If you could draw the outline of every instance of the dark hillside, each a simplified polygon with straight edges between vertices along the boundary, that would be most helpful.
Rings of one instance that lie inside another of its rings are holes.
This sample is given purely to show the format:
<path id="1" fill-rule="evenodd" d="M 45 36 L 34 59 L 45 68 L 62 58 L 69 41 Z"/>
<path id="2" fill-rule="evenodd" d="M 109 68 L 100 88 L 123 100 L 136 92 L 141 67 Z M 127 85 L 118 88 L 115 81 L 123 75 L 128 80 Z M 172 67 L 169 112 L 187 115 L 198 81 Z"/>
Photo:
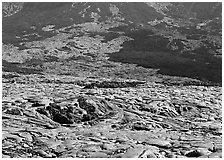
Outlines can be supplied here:
<path id="1" fill-rule="evenodd" d="M 147 68 L 151 68 L 160 69 L 158 73 L 174 76 L 180 76 L 194 78 L 202 80 L 208 80 L 217 83 L 222 83 L 222 70 L 220 66 L 222 65 L 222 59 L 214 57 L 208 53 L 208 49 L 204 48 L 201 48 L 194 51 L 195 54 L 187 53 L 181 53 L 169 51 L 166 47 L 169 41 L 161 37 L 151 36 L 147 35 L 145 31 L 138 31 L 133 33 L 129 36 L 135 39 L 134 41 L 126 42 L 123 49 L 121 49 L 119 53 L 107 54 L 110 56 L 110 60 L 118 62 L 131 63 L 137 64 Z"/>

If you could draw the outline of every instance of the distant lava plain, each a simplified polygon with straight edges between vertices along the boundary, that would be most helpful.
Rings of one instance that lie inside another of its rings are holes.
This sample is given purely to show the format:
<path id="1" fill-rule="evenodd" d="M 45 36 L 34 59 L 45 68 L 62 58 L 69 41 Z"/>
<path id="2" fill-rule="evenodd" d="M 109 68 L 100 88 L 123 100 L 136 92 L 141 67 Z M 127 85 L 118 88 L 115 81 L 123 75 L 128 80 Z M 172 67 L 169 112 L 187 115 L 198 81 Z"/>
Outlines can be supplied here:
<path id="1" fill-rule="evenodd" d="M 67 34 L 71 39 L 77 36 L 80 37 L 86 35 L 90 37 L 99 36 L 105 37 L 102 43 L 110 41 L 122 35 L 130 37 L 134 40 L 124 42 L 121 49 L 118 52 L 106 54 L 110 57 L 109 60 L 115 62 L 121 62 L 133 64 L 147 68 L 159 69 L 158 74 L 174 76 L 188 77 L 221 85 L 222 77 L 221 39 L 221 9 L 222 11 L 221 3 L 162 3 L 158 4 L 148 3 L 43 3 L 24 3 L 23 8 L 14 14 L 9 16 L 3 17 L 3 29 L 2 36 L 4 44 L 12 44 L 22 50 L 30 49 L 23 44 L 31 42 L 42 41 L 57 35 L 59 32 Z M 78 35 L 74 35 L 74 29 L 69 32 L 69 28 L 74 24 L 83 24 L 92 23 L 93 21 L 98 25 L 102 25 L 118 23 L 119 25 L 109 29 L 108 31 L 86 31 Z M 44 31 L 43 28 L 49 25 L 54 25 L 53 31 Z M 10 63 L 3 61 L 4 70 L 9 67 Z M 59 30 L 64 27 L 69 27 L 64 31 Z M 37 59 L 30 59 L 27 64 Z M 26 67 L 19 68 L 26 71 Z M 92 13 L 98 16 L 93 18 Z M 21 64 L 12 64 L 18 66 Z"/>

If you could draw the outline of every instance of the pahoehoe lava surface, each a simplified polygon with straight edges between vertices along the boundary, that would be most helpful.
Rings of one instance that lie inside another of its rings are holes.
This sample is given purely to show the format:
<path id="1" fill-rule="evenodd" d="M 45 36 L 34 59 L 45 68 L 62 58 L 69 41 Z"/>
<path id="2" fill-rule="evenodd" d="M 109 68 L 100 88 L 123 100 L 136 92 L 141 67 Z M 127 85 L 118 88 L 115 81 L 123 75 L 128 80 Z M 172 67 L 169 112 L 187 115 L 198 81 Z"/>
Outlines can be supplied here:
<path id="1" fill-rule="evenodd" d="M 2 36 L 3 41 L 2 48 L 2 158 L 189 158 L 222 158 L 222 61 L 222 3 L 217 2 L 207 3 L 140 2 L 136 3 L 116 2 L 100 2 L 48 3 L 4 2 L 2 10 L 3 15 Z"/>

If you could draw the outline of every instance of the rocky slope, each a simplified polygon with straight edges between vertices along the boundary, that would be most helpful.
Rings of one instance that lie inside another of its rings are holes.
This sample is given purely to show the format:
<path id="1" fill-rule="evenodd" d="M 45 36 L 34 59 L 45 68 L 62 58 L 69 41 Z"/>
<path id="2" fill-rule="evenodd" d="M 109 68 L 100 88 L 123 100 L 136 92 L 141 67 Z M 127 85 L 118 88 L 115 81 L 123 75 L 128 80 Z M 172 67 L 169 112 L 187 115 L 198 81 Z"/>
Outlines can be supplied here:
<path id="1" fill-rule="evenodd" d="M 2 6 L 2 13 L 3 17 L 12 16 L 14 14 L 15 14 L 20 11 L 23 7 L 23 2 L 4 2 Z"/>
<path id="2" fill-rule="evenodd" d="M 221 46 L 221 3 L 215 3 L 18 3 L 3 3 L 3 12 L 5 16 L 3 20 L 2 103 L 2 154 L 4 158 L 42 158 L 67 158 L 71 157 L 90 158 L 182 158 L 188 157 L 211 158 L 222 158 L 222 127 Z M 200 8 L 207 8 L 211 12 L 204 11 Z"/>
<path id="3" fill-rule="evenodd" d="M 13 42 L 24 41 L 21 36 L 29 34 L 37 34 L 44 37 L 53 35 L 41 31 L 44 26 L 52 25 L 56 28 L 66 27 L 73 24 L 78 24 L 86 22 L 102 22 L 112 20 L 125 23 L 126 24 L 133 24 L 145 28 L 149 27 L 160 35 L 165 38 L 169 38 L 169 46 L 171 50 L 191 51 L 195 49 L 194 44 L 199 44 L 198 47 L 205 45 L 213 50 L 216 49 L 215 54 L 222 53 L 219 52 L 221 40 L 216 37 L 221 35 L 221 3 L 125 3 L 43 3 L 45 4 L 37 3 L 3 3 L 3 12 L 7 15 L 13 15 L 9 17 L 3 18 L 3 41 L 12 43 Z M 28 38 L 28 40 L 33 40 L 33 38 L 38 38 L 38 35 Z M 15 36 L 20 37 L 15 40 Z M 6 14 L 11 12 L 14 14 Z"/>

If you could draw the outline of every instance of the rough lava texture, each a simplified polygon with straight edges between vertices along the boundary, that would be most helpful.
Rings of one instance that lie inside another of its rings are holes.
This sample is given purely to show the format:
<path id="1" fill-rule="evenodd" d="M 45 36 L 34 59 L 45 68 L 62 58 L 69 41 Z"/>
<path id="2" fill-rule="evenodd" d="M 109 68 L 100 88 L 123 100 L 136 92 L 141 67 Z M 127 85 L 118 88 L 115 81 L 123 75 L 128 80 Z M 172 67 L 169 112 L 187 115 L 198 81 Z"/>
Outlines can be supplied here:
<path id="1" fill-rule="evenodd" d="M 105 86 L 105 81 L 107 85 L 114 85 L 115 82 L 108 79 L 104 79 L 96 86 L 92 88 L 85 88 L 87 82 L 93 83 L 91 78 L 86 78 L 82 84 L 83 78 L 76 78 L 72 76 L 41 75 L 25 75 L 8 79 L 3 79 L 3 97 L 2 108 L 3 112 L 2 119 L 2 146 L 4 158 L 11 157 L 17 158 L 22 157 L 66 157 L 113 158 L 172 158 L 195 157 L 203 158 L 207 157 L 214 158 L 220 158 L 222 154 L 222 135 L 221 94 L 221 87 L 189 86 L 170 86 L 159 83 L 141 82 L 136 86 L 127 86 L 131 81 L 120 80 L 115 83 L 121 84 L 116 88 Z M 12 83 L 13 79 L 16 83 Z"/>
<path id="2" fill-rule="evenodd" d="M 3 3 L 3 17 L 2 91 L 2 158 L 188 158 L 222 158 L 222 114 L 221 53 L 222 49 L 221 36 L 221 3 L 86 3 Z"/>

